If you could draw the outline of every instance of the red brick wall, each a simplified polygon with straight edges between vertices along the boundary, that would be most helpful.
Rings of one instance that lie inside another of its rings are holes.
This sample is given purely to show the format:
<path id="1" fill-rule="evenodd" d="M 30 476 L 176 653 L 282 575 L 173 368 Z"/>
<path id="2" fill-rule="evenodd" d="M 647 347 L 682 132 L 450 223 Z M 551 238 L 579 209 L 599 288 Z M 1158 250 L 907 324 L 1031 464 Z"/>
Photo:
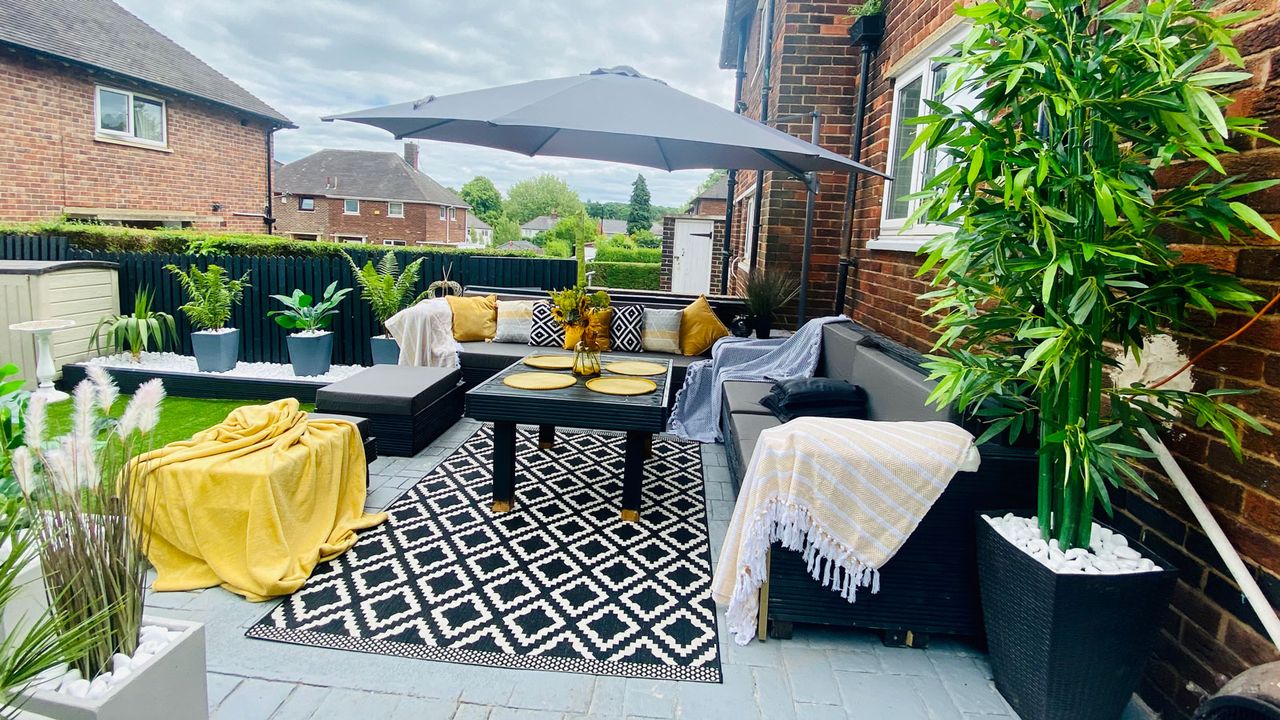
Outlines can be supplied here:
<path id="1" fill-rule="evenodd" d="M 404 218 L 389 217 L 387 201 L 360 200 L 360 215 L 348 215 L 344 213 L 344 203 L 342 198 L 315 197 L 315 211 L 298 211 L 297 196 L 291 196 L 287 204 L 279 197 L 275 198 L 274 207 L 278 219 L 277 229 L 280 234 L 293 233 L 318 233 L 323 240 L 330 240 L 339 235 L 363 236 L 369 244 L 382 244 L 383 240 L 404 240 L 408 245 L 432 243 L 461 243 L 466 241 L 466 208 L 456 208 L 453 220 L 440 220 L 440 206 L 420 203 L 404 203 Z"/>
<path id="2" fill-rule="evenodd" d="M 58 217 L 66 206 L 180 212 L 218 219 L 198 222 L 197 226 L 262 233 L 266 186 L 266 123 L 220 107 L 159 92 L 122 81 L 98 79 L 104 85 L 160 97 L 166 101 L 169 152 L 102 142 L 94 139 L 95 78 L 84 71 L 5 50 L 0 53 L 0 159 L 4 180 L 0 185 L 0 221 L 26 221 Z M 211 210 L 215 202 L 224 206 L 217 214 Z M 254 213 L 259 217 L 238 217 L 234 213 Z"/>
<path id="3" fill-rule="evenodd" d="M 726 209 L 726 201 L 715 199 L 699 199 L 694 202 L 690 212 L 691 215 L 723 217 Z"/>
<path id="4" fill-rule="evenodd" d="M 1141 696 L 1167 718 L 1188 717 L 1203 696 L 1246 667 L 1280 658 L 1261 633 L 1256 619 L 1175 490 L 1154 472 L 1150 476 L 1159 498 L 1154 503 L 1130 493 L 1121 498 L 1115 524 L 1178 566 L 1181 576 L 1170 613 L 1141 688 Z M 1234 344 L 1207 358 L 1195 372 L 1201 387 L 1247 387 L 1259 391 L 1242 402 L 1276 435 L 1247 434 L 1244 463 L 1237 462 L 1222 442 L 1191 427 L 1178 427 L 1170 443 L 1181 464 L 1275 604 L 1280 604 L 1280 465 L 1280 318 L 1272 313 Z M 911 253 L 867 250 L 864 246 L 878 235 L 883 181 L 869 177 L 860 180 L 852 239 L 859 265 L 845 308 L 858 321 L 918 349 L 928 349 L 934 335 L 919 311 L 926 305 L 916 298 L 928 285 L 914 277 L 919 264 Z M 870 105 L 863 161 L 876 168 L 886 167 L 892 87 L 882 72 L 950 19 L 950 0 L 927 0 L 913 3 L 888 3 L 886 39 L 875 60 L 869 91 Z M 1264 12 L 1236 38 L 1256 79 L 1238 92 L 1235 111 L 1266 118 L 1272 135 L 1280 130 L 1280 21 L 1274 0 L 1239 2 Z M 1280 290 L 1280 252 L 1273 243 L 1260 241 L 1231 247 L 1191 242 L 1183 246 L 1185 256 L 1234 272 L 1261 295 L 1270 297 Z M 1280 176 L 1280 149 L 1249 142 L 1242 143 L 1243 155 L 1226 161 L 1230 169 L 1257 178 Z M 1228 311 L 1215 322 L 1201 316 L 1197 332 L 1183 339 L 1186 351 L 1194 353 L 1239 327 L 1247 317 Z M 1250 204 L 1280 225 L 1280 189 L 1249 197 Z M 1172 184 L 1185 176 L 1185 169 L 1173 169 L 1164 180 Z"/>

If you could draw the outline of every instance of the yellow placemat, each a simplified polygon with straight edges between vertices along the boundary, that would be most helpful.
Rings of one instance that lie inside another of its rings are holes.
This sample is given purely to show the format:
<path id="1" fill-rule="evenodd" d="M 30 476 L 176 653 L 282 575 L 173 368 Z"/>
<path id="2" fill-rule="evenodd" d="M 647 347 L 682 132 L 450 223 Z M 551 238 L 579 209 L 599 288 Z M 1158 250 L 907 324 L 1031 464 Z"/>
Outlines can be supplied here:
<path id="1" fill-rule="evenodd" d="M 590 390 L 604 394 L 629 396 L 646 394 L 656 389 L 656 383 L 648 379 L 632 377 L 599 377 L 587 381 L 586 386 Z"/>
<path id="2" fill-rule="evenodd" d="M 552 369 L 556 370 L 567 369 L 571 369 L 575 358 L 571 355 L 556 355 L 532 355 L 524 358 L 523 363 L 529 366 L 542 369 Z"/>
<path id="3" fill-rule="evenodd" d="M 524 372 L 510 375 L 503 379 L 504 384 L 513 388 L 533 390 L 548 390 L 564 388 L 575 384 L 576 378 L 571 375 L 541 372 Z"/>
<path id="4" fill-rule="evenodd" d="M 609 372 L 626 375 L 637 376 L 659 375 L 666 373 L 666 366 L 653 362 L 628 360 L 611 362 L 603 368 Z"/>

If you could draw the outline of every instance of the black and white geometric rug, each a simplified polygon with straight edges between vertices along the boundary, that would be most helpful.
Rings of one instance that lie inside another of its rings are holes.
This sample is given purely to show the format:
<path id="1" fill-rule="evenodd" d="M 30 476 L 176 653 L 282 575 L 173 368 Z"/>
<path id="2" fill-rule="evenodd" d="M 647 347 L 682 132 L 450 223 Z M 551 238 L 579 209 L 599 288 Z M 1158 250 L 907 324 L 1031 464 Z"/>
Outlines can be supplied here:
<path id="1" fill-rule="evenodd" d="M 247 631 L 249 637 L 307 645 L 478 665 L 716 683 L 721 681 L 716 612 L 710 594 L 711 568 L 699 445 L 655 436 L 652 457 L 646 462 L 641 522 L 628 524 L 619 518 L 624 440 L 619 434 L 558 431 L 554 449 L 538 451 L 535 429 L 521 428 L 518 436 L 516 504 L 511 513 L 491 513 L 492 428 L 486 425 L 388 508 L 390 521 L 361 535 L 357 544 L 341 557 L 317 567 L 307 584 Z"/>

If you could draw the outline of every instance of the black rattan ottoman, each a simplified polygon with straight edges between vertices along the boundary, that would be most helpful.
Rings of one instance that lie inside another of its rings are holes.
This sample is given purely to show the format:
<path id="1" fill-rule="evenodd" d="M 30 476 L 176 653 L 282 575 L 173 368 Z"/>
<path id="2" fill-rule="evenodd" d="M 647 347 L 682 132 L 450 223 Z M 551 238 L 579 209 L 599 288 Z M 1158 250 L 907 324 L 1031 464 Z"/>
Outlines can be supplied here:
<path id="1" fill-rule="evenodd" d="M 462 413 L 463 392 L 460 386 L 461 372 L 456 369 L 417 367 L 393 365 L 377 365 L 348 378 L 319 389 L 316 394 L 316 408 L 317 412 L 342 414 L 369 418 L 378 453 L 382 455 L 409 457 L 415 455 L 458 420 Z"/>

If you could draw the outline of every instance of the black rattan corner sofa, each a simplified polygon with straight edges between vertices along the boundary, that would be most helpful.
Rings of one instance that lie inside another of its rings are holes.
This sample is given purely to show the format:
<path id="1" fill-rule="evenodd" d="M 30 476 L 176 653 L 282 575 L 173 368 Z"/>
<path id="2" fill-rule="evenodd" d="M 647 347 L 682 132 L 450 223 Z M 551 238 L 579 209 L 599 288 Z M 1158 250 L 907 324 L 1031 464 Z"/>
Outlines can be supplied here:
<path id="1" fill-rule="evenodd" d="M 979 511 L 1032 507 L 1034 502 L 1036 462 L 1033 451 L 990 444 L 981 447 L 982 461 L 979 471 L 959 473 L 900 550 L 881 570 L 881 590 L 876 595 L 864 589 L 851 604 L 812 579 L 800 554 L 773 546 L 766 597 L 762 597 L 762 628 L 766 617 L 771 637 L 789 638 L 794 622 L 884 630 L 886 644 L 921 646 L 927 643 L 930 634 L 982 637 L 983 633 L 976 574 L 975 525 Z M 818 374 L 860 385 L 868 394 L 868 420 L 961 421 L 954 413 L 936 410 L 924 403 L 933 386 L 919 367 L 921 356 L 849 321 L 824 325 Z M 772 383 L 731 381 L 724 384 L 721 423 L 735 494 L 739 488 L 751 453 L 762 431 L 781 423 L 759 402 L 770 390 Z"/>

